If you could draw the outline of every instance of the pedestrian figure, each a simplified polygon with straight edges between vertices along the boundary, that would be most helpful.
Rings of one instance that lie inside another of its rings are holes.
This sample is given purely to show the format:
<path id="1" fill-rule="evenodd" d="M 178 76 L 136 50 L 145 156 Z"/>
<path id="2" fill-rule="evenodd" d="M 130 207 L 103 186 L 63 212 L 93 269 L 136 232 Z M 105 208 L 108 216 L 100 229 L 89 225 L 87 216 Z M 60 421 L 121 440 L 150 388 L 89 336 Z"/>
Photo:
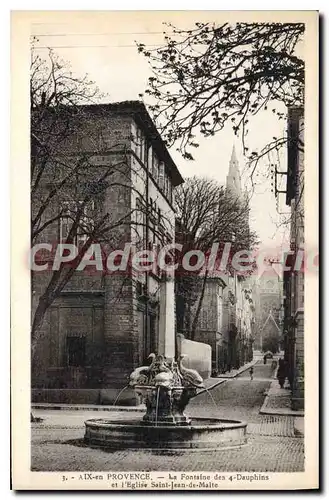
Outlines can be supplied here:
<path id="1" fill-rule="evenodd" d="M 286 367 L 285 363 L 283 359 L 279 359 L 279 365 L 277 373 L 277 378 L 281 389 L 282 387 L 283 389 L 284 385 L 286 376 Z"/>
<path id="2" fill-rule="evenodd" d="M 265 354 L 263 360 L 264 360 L 264 364 L 268 363 L 267 362 L 267 357 Z"/>
<path id="3" fill-rule="evenodd" d="M 251 366 L 249 371 L 250 375 L 250 380 L 252 381 L 253 380 L 253 376 L 254 370 L 253 366 Z"/>

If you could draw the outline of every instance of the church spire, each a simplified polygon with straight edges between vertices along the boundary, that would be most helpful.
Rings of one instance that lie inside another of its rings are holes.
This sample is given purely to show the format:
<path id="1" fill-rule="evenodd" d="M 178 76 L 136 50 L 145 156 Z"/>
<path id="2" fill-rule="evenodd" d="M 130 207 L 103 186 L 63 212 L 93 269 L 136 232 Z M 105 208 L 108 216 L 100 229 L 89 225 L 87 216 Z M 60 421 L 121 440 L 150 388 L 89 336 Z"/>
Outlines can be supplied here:
<path id="1" fill-rule="evenodd" d="M 226 183 L 226 187 L 237 197 L 241 197 L 242 195 L 241 181 L 239 169 L 239 165 L 236 154 L 235 145 L 233 145 L 231 157 L 229 164 L 229 170 Z"/>
<path id="2" fill-rule="evenodd" d="M 236 164 L 238 163 L 237 159 L 236 154 L 235 144 L 233 144 L 232 152 L 231 157 L 230 164 Z"/>

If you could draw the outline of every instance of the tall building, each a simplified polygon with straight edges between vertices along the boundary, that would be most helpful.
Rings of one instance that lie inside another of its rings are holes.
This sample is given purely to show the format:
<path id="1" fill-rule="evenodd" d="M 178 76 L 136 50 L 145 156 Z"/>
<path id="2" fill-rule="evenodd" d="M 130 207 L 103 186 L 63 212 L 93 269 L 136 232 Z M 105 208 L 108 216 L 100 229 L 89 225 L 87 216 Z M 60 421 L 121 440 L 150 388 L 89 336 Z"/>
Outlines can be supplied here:
<path id="1" fill-rule="evenodd" d="M 172 358 L 175 354 L 174 281 L 156 267 L 148 272 L 134 272 L 128 267 L 119 273 L 76 271 L 48 309 L 43 322 L 32 365 L 32 397 L 36 401 L 100 403 L 112 403 L 126 383 L 132 370 L 145 363 L 149 354 L 156 351 Z M 113 228 L 102 243 L 104 252 L 122 251 L 128 242 L 135 249 L 153 249 L 164 243 L 174 243 L 175 236 L 174 188 L 184 181 L 142 102 L 129 101 L 112 104 L 83 107 L 85 120 L 76 137 L 70 136 L 54 161 L 54 165 L 60 165 L 59 157 L 65 149 L 73 162 L 82 157 L 88 158 L 88 166 L 76 176 L 50 209 L 56 214 L 61 213 L 42 235 L 42 242 L 66 241 L 72 226 L 72 209 L 77 205 L 85 189 L 90 189 L 91 211 L 95 223 L 104 216 L 111 221 Z M 35 312 L 54 271 L 32 272 L 33 307 Z M 46 197 L 52 185 L 60 177 L 60 166 L 52 172 L 52 179 L 45 179 L 42 189 Z M 135 394 L 128 389 L 121 394 L 120 401 L 129 404 L 136 403 Z M 110 178 L 104 176 L 114 163 L 119 166 Z M 86 240 L 82 223 L 78 240 Z M 32 205 L 32 212 L 38 208 Z"/>
<path id="2" fill-rule="evenodd" d="M 285 357 L 288 364 L 289 378 L 292 389 L 292 405 L 294 409 L 304 408 L 304 272 L 303 265 L 295 266 L 295 260 L 299 250 L 304 250 L 304 109 L 300 107 L 288 108 L 288 160 L 287 171 L 286 204 L 291 207 L 290 240 L 290 252 L 286 257 L 286 270 L 284 274 L 284 309 Z"/>

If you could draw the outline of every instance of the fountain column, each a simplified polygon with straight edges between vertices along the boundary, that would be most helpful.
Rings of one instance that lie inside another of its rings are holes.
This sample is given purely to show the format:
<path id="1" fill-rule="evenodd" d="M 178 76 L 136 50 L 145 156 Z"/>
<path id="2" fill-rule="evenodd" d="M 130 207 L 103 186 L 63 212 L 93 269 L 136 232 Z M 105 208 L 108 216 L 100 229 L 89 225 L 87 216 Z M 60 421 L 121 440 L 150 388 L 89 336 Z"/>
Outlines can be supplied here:
<path id="1" fill-rule="evenodd" d="M 174 282 L 174 276 L 167 275 L 165 279 L 160 286 L 160 302 L 159 325 L 158 353 L 164 356 L 168 359 L 173 359 L 175 356 L 175 305 Z"/>

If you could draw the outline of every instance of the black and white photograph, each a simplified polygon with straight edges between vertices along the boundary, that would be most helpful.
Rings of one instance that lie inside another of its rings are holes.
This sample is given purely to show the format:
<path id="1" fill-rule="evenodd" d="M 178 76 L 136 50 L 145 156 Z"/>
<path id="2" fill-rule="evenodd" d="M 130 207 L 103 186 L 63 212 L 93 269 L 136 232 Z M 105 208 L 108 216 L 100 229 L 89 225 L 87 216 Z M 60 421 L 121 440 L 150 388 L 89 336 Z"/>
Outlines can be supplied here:
<path id="1" fill-rule="evenodd" d="M 24 281 L 27 314 L 13 304 L 14 369 L 14 385 L 13 418 L 25 419 L 29 481 L 17 478 L 18 489 L 210 490 L 318 488 L 317 421 L 313 425 L 313 443 L 305 441 L 306 427 L 317 414 L 317 297 L 318 263 L 317 63 L 318 11 L 94 11 L 12 12 L 12 31 L 14 53 L 13 86 L 23 92 L 12 113 L 14 124 L 21 113 L 25 139 L 12 142 L 27 151 L 24 176 L 20 178 L 19 155 L 13 155 L 17 211 L 13 222 L 25 226 L 22 271 L 18 272 L 13 291 Z M 16 422 L 13 434 L 13 461 L 23 432 Z M 19 395 L 18 380 L 29 383 L 25 396 Z M 18 353 L 24 348 L 28 357 L 27 368 Z M 17 412 L 18 404 L 24 399 L 24 410 Z M 19 63 L 23 51 L 29 62 Z M 24 333 L 18 322 L 27 320 Z"/>

